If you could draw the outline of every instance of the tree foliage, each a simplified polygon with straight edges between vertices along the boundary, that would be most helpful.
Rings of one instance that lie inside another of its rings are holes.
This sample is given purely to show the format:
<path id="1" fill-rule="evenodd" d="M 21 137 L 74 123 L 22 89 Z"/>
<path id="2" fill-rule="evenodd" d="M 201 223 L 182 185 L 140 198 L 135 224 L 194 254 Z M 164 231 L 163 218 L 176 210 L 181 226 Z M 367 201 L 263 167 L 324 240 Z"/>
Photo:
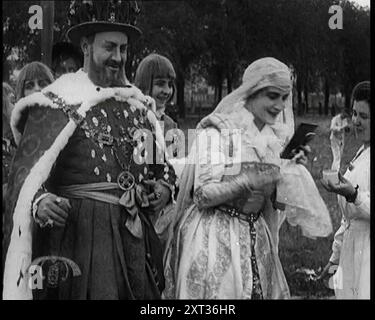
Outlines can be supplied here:
<path id="1" fill-rule="evenodd" d="M 266 56 L 274 56 L 294 68 L 296 76 L 296 88 L 299 111 L 304 112 L 301 106 L 308 107 L 307 92 L 323 90 L 326 96 L 326 112 L 328 112 L 328 96 L 330 92 L 342 91 L 347 98 L 356 82 L 370 78 L 370 11 L 346 0 L 204 0 L 188 0 L 186 1 L 138 1 L 141 11 L 136 24 L 143 32 L 142 38 L 130 47 L 127 68 L 128 77 L 132 79 L 138 64 L 148 53 L 155 52 L 169 56 L 177 71 L 178 102 L 183 117 L 184 105 L 184 86 L 192 68 L 200 73 L 208 83 L 216 88 L 217 100 L 221 99 L 223 82 L 227 84 L 228 92 L 240 85 L 242 72 L 255 59 Z M 28 28 L 30 1 L 3 1 L 3 64 L 14 48 L 18 51 L 20 65 L 40 57 L 40 34 Z M 55 1 L 55 41 L 59 41 L 68 27 L 66 16 L 69 1 Z M 328 25 L 330 6 L 337 4 L 343 8 L 343 29 L 331 30 Z"/>

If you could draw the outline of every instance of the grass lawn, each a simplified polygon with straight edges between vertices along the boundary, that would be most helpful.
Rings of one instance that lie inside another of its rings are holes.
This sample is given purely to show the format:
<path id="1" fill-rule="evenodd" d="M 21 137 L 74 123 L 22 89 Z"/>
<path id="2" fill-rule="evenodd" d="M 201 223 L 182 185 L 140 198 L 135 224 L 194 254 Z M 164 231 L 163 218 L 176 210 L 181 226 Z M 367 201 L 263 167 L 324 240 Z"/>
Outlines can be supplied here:
<path id="1" fill-rule="evenodd" d="M 309 157 L 310 161 L 308 167 L 329 210 L 333 226 L 334 232 L 326 238 L 318 238 L 314 240 L 302 236 L 301 231 L 298 227 L 292 227 L 285 221 L 280 230 L 280 235 L 279 254 L 290 289 L 292 296 L 301 299 L 326 299 L 333 296 L 334 292 L 326 287 L 322 282 L 318 282 L 311 280 L 308 274 L 309 271 L 319 274 L 320 270 L 326 265 L 331 254 L 331 249 L 334 233 L 338 228 L 340 223 L 341 217 L 338 211 L 337 199 L 334 194 L 326 192 L 318 181 L 321 177 L 321 173 L 323 169 L 330 168 L 332 161 L 332 154 L 330 146 L 329 131 L 331 116 L 308 115 L 296 118 L 296 126 L 302 122 L 310 122 L 318 124 L 317 135 L 310 144 L 312 152 Z M 360 146 L 360 144 L 355 140 L 352 132 L 346 134 L 346 139 L 343 158 L 341 164 L 342 170 L 346 170 L 346 168 Z M 190 120 L 189 118 L 179 122 L 181 129 L 184 130 L 195 127 L 199 119 L 195 118 Z"/>

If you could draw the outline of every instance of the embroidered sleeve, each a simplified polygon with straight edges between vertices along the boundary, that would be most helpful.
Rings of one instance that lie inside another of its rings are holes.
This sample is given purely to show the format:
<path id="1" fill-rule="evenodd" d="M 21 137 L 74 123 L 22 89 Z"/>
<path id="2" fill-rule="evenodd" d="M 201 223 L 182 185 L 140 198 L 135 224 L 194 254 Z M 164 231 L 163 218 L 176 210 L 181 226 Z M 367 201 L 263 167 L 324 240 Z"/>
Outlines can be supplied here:
<path id="1" fill-rule="evenodd" d="M 201 131 L 197 136 L 195 141 L 197 148 L 197 163 L 195 163 L 196 170 L 195 173 L 195 181 L 194 185 L 195 189 L 210 183 L 220 182 L 223 175 L 224 175 L 225 165 L 224 152 L 223 148 L 220 134 L 218 130 L 212 128 Z"/>
<path id="2" fill-rule="evenodd" d="M 203 208 L 212 207 L 233 200 L 237 203 L 240 198 L 245 199 L 251 199 L 255 189 L 267 193 L 265 186 L 274 185 L 279 177 L 279 167 L 268 164 L 257 162 L 242 162 L 238 163 L 232 162 L 228 146 L 229 140 L 221 136 L 217 130 L 210 129 L 201 133 L 197 139 L 197 151 L 198 149 L 196 168 L 194 200 L 198 207 Z"/>
<path id="3" fill-rule="evenodd" d="M 232 199 L 237 195 L 238 191 L 235 185 L 231 186 L 229 182 L 223 183 L 222 181 L 225 171 L 226 166 L 225 151 L 225 145 L 223 140 L 219 131 L 213 128 L 209 128 L 201 131 L 197 136 L 195 141 L 196 145 L 197 154 L 195 158 L 198 161 L 195 164 L 195 171 L 194 194 L 193 199 L 196 205 L 200 208 L 204 208 L 213 207 Z"/>

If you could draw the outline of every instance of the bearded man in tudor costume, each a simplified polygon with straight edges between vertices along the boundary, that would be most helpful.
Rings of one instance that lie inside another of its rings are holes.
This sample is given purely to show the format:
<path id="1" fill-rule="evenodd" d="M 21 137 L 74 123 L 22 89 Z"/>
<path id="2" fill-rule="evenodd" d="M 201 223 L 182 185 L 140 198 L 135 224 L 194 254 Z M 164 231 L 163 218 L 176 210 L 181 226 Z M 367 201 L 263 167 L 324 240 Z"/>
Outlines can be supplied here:
<path id="1" fill-rule="evenodd" d="M 11 124 L 18 148 L 11 171 L 10 183 L 7 195 L 8 209 L 6 215 L 13 225 L 5 263 L 3 299 L 159 299 L 164 286 L 161 246 L 153 226 L 158 213 L 174 198 L 175 173 L 163 156 L 164 140 L 154 113 L 149 109 L 152 99 L 143 95 L 140 90 L 128 83 L 124 70 L 128 44 L 141 34 L 140 30 L 128 23 L 137 9 L 135 1 L 73 1 L 69 13 L 71 18 L 78 18 L 79 23 L 68 30 L 68 38 L 82 49 L 84 56 L 84 68 L 75 73 L 64 75 L 43 90 L 19 101 L 12 115 Z M 154 150 L 144 146 L 155 146 Z"/>

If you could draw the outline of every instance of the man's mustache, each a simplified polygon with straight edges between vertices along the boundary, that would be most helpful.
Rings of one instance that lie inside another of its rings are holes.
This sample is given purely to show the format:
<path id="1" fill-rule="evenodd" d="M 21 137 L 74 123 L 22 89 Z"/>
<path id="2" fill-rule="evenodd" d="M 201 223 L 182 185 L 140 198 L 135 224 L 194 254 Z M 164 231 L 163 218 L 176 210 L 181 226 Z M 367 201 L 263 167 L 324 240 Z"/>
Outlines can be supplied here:
<path id="1" fill-rule="evenodd" d="M 114 61 L 110 61 L 104 64 L 106 65 L 106 66 L 118 68 L 122 68 L 124 65 L 124 63 L 122 62 L 118 63 Z"/>

